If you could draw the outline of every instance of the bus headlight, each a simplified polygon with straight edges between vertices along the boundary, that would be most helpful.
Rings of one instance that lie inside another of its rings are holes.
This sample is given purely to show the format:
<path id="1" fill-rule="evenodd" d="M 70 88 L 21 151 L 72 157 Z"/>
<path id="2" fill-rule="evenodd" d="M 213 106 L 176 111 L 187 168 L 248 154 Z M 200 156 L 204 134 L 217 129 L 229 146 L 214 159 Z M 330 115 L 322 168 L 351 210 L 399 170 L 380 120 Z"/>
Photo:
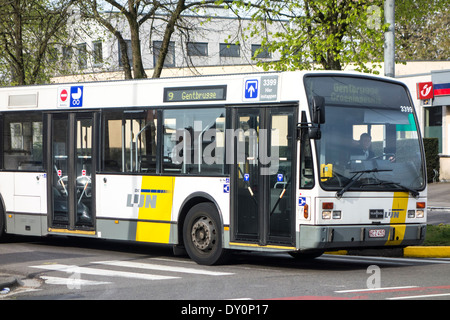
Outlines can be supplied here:
<path id="1" fill-rule="evenodd" d="M 334 210 L 332 214 L 332 218 L 335 219 L 341 219 L 341 211 L 339 210 Z"/>
<path id="2" fill-rule="evenodd" d="M 408 210 L 408 218 L 415 218 L 416 214 L 415 210 Z"/>
<path id="3" fill-rule="evenodd" d="M 327 220 L 331 219 L 332 215 L 332 211 L 330 210 L 324 210 L 326 211 L 322 211 L 322 219 Z"/>
<path id="4" fill-rule="evenodd" d="M 424 216 L 424 210 L 416 210 L 416 218 L 423 218 Z"/>

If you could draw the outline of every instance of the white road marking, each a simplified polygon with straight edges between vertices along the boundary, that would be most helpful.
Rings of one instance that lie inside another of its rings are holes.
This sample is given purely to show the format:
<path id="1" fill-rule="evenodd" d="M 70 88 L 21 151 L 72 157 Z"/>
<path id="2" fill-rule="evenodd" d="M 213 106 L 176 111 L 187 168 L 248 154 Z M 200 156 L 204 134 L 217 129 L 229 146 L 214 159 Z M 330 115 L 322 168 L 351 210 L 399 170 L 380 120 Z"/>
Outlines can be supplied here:
<path id="1" fill-rule="evenodd" d="M 88 280 L 76 278 L 67 278 L 48 276 L 40 276 L 41 279 L 45 280 L 46 285 L 47 284 L 58 285 L 63 285 L 75 287 L 80 286 L 96 285 L 111 284 L 111 282 L 97 281 Z"/>
<path id="2" fill-rule="evenodd" d="M 173 266 L 152 264 L 146 263 L 142 263 L 126 261 L 122 261 L 116 260 L 118 261 L 101 261 L 93 262 L 91 263 L 106 265 L 124 267 L 129 268 L 133 268 L 149 270 L 154 270 L 172 272 L 194 274 L 213 276 L 220 276 L 233 275 L 233 273 L 221 272 L 211 271 L 199 269 L 182 267 L 177 267 Z"/>
<path id="3" fill-rule="evenodd" d="M 406 289 L 417 288 L 417 286 L 404 286 L 400 287 L 389 287 L 379 288 L 365 289 L 361 289 L 343 290 L 335 291 L 335 293 L 346 293 L 363 292 L 368 292 L 372 291 L 377 292 L 375 291 L 391 290 Z"/>
<path id="4" fill-rule="evenodd" d="M 435 294 L 423 295 L 411 296 L 407 296 L 397 297 L 387 298 L 387 300 L 396 300 L 413 299 L 417 299 L 430 298 L 446 296 L 450 296 L 450 293 L 444 293 L 442 294 Z"/>
<path id="5" fill-rule="evenodd" d="M 114 277 L 120 277 L 137 279 L 150 280 L 162 280 L 175 279 L 180 277 L 147 274 L 110 270 L 93 268 L 85 267 L 81 267 L 74 265 L 51 264 L 47 265 L 31 266 L 32 268 L 45 269 L 45 270 L 60 271 L 72 274 L 85 274 L 101 276 Z"/>

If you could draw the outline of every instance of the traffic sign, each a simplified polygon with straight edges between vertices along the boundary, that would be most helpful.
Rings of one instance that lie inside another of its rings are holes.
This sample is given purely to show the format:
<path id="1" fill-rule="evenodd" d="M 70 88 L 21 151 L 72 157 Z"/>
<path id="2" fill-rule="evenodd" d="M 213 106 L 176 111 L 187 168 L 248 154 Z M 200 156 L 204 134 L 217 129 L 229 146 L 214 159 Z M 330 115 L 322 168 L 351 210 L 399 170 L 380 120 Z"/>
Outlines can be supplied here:
<path id="1" fill-rule="evenodd" d="M 70 86 L 64 86 L 62 87 L 58 87 L 57 104 L 58 107 L 69 107 L 69 98 Z"/>
<path id="2" fill-rule="evenodd" d="M 70 107 L 82 107 L 83 105 L 83 86 L 71 86 L 70 91 Z"/>
<path id="3" fill-rule="evenodd" d="M 245 81 L 244 94 L 245 99 L 257 99 L 259 96 L 259 80 L 257 79 L 250 79 Z"/>
<path id="4" fill-rule="evenodd" d="M 68 97 L 68 93 L 66 89 L 62 89 L 60 93 L 60 99 L 63 103 L 64 102 L 66 101 Z"/>
<path id="5" fill-rule="evenodd" d="M 278 75 L 272 75 L 268 76 L 265 76 L 248 78 L 244 79 L 243 86 L 243 101 L 262 101 L 266 102 L 273 101 L 277 101 L 278 97 L 278 87 L 279 79 Z"/>

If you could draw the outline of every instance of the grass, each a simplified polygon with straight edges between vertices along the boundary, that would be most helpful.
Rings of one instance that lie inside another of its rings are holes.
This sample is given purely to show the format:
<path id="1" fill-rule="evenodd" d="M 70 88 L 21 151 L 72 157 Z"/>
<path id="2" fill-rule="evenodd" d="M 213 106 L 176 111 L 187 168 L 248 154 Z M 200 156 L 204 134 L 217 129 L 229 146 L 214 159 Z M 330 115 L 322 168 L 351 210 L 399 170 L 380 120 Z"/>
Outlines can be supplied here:
<path id="1" fill-rule="evenodd" d="M 423 245 L 426 246 L 450 246 L 450 225 L 440 224 L 438 225 L 429 225 L 428 224 L 424 243 Z"/>

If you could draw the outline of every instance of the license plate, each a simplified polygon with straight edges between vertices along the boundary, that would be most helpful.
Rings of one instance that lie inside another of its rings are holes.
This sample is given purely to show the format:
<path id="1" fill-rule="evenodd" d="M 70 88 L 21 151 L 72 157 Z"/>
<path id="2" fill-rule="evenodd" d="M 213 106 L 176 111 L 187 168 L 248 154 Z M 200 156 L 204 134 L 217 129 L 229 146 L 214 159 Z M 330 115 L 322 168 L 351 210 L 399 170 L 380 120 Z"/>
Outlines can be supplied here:
<path id="1" fill-rule="evenodd" d="M 370 230 L 369 231 L 369 237 L 372 238 L 381 238 L 385 237 L 385 233 L 386 233 L 385 229 L 372 229 Z"/>

